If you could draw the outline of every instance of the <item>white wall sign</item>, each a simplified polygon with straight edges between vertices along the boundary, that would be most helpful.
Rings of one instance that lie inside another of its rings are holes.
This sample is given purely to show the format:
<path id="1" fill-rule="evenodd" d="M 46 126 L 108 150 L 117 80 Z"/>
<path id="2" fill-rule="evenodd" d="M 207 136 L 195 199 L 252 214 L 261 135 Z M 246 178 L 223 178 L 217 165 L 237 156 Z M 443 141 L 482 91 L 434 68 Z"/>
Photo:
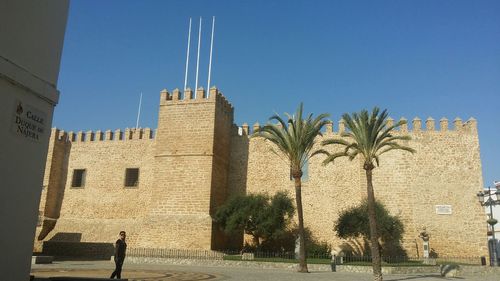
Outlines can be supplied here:
<path id="1" fill-rule="evenodd" d="M 435 205 L 436 214 L 441 215 L 451 215 L 452 213 L 452 206 L 450 205 Z"/>
<path id="2" fill-rule="evenodd" d="M 42 136 L 46 133 L 45 126 L 47 119 L 47 114 L 19 100 L 16 100 L 13 110 L 11 126 L 11 132 L 19 136 L 32 141 L 39 142 L 43 139 Z"/>

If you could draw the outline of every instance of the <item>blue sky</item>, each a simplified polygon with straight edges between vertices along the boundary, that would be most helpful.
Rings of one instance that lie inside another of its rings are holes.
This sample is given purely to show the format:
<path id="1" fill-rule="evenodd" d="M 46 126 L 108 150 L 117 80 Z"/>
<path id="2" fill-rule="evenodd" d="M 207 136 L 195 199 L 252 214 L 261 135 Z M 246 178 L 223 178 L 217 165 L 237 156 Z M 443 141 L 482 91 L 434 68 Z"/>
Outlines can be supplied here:
<path id="1" fill-rule="evenodd" d="M 60 101 L 55 110 L 53 125 L 65 130 L 100 130 L 135 127 L 139 97 L 143 93 L 140 127 L 156 128 L 160 90 L 183 88 L 189 16 L 193 18 L 189 80 L 188 84 L 194 89 L 198 19 L 203 16 L 199 84 L 206 88 L 208 67 L 211 17 L 216 15 L 216 26 L 211 85 L 216 85 L 235 107 L 235 124 L 264 122 L 274 113 L 293 112 L 302 100 L 306 111 L 317 114 L 328 111 L 336 122 L 343 113 L 377 106 L 388 109 L 393 118 L 432 117 L 437 120 L 446 117 L 452 121 L 456 116 L 466 120 L 473 116 L 478 122 L 484 183 L 488 185 L 494 180 L 500 180 L 500 18 L 500 1 L 435 1 L 429 0 L 407 1 L 123 1 L 71 0 L 58 86 L 61 91 Z"/>

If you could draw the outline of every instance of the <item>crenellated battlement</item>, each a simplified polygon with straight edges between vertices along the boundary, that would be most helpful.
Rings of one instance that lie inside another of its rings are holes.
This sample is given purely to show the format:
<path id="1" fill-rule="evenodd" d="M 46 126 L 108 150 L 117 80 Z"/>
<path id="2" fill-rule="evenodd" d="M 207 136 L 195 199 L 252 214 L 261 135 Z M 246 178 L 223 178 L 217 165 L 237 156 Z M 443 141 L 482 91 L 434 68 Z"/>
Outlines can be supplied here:
<path id="1" fill-rule="evenodd" d="M 68 133 L 63 130 L 61 130 L 57 128 L 52 128 L 51 131 L 50 138 L 51 140 L 54 139 L 54 141 L 60 142 L 62 143 L 67 142 L 69 141 L 68 137 Z"/>
<path id="2" fill-rule="evenodd" d="M 195 94 L 191 88 L 187 88 L 184 92 L 177 88 L 170 93 L 166 88 L 160 92 L 160 106 L 177 105 L 182 104 L 209 103 L 215 102 L 222 106 L 223 111 L 233 111 L 233 106 L 227 100 L 222 93 L 215 87 L 213 87 L 209 90 L 208 97 L 206 96 L 206 92 L 203 87 L 199 87 Z"/>
<path id="3" fill-rule="evenodd" d="M 87 131 L 85 132 L 81 131 L 75 132 L 71 131 L 67 132 L 56 128 L 52 128 L 51 133 L 51 138 L 55 138 L 55 140 L 62 142 L 71 142 L 75 143 L 80 142 L 88 142 L 111 141 L 119 141 L 142 140 L 150 140 L 154 139 L 155 132 L 149 128 L 141 128 L 137 129 L 133 128 L 126 128 L 124 131 L 120 129 L 113 131 L 109 130 L 103 131 L 99 130 L 95 131 Z"/>
<path id="4" fill-rule="evenodd" d="M 477 131 L 477 119 L 470 117 L 465 123 L 458 117 L 453 120 L 453 129 L 450 130 L 449 125 L 449 121 L 446 117 L 439 120 L 439 131 L 437 128 L 435 120 L 431 117 L 427 118 L 423 124 L 422 120 L 418 117 L 415 117 L 411 122 L 411 129 L 410 129 L 408 120 L 403 117 L 399 119 L 406 122 L 406 124 L 401 125 L 397 131 L 410 134 L 416 133 L 437 132 L 445 132 L 449 131 L 462 132 L 473 132 Z M 342 119 L 337 122 L 338 126 L 336 130 L 334 128 L 334 123 L 331 121 L 326 125 L 324 133 L 329 134 L 342 134 L 346 129 L 345 123 Z M 262 126 L 257 122 L 252 126 L 251 131 L 248 123 L 243 123 L 240 128 L 241 135 L 250 135 L 259 129 Z M 387 120 L 388 126 L 394 125 L 395 120 L 390 117 Z"/>

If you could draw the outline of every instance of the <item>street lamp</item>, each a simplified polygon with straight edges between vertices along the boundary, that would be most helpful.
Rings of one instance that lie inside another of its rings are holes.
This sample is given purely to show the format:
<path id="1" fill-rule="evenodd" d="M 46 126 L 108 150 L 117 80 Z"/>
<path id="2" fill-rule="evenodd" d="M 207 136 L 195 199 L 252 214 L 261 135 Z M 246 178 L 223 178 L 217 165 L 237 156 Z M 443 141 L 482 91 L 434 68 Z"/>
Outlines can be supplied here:
<path id="1" fill-rule="evenodd" d="M 498 266 L 497 247 L 496 245 L 497 243 L 495 236 L 495 232 L 494 225 L 498 222 L 493 216 L 493 205 L 500 205 L 500 182 L 496 181 L 494 182 L 496 191 L 494 193 L 488 185 L 488 191 L 481 191 L 477 193 L 478 200 L 482 206 L 489 206 L 490 210 L 490 217 L 486 222 L 491 226 L 492 238 L 492 251 L 491 256 L 493 260 L 492 262 L 492 266 Z M 496 195 L 496 199 L 492 199 L 492 195 Z M 485 202 L 485 197 L 486 195 L 488 198 Z"/>

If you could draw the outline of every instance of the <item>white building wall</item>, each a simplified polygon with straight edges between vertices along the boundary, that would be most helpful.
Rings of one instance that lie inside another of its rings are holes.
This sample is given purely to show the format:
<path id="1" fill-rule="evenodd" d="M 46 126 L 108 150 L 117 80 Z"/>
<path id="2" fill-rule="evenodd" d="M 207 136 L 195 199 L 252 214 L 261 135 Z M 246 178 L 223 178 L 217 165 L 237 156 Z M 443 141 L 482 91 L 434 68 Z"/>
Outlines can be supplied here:
<path id="1" fill-rule="evenodd" d="M 497 258 L 500 257 L 500 223 L 496 223 L 492 228 L 486 221 L 487 219 L 492 218 L 496 219 L 496 220 L 500 221 L 500 204 L 496 204 L 491 207 L 488 205 L 484 207 L 486 216 L 485 215 L 485 220 L 484 224 L 485 226 L 485 230 L 488 234 L 488 239 L 490 247 L 489 246 L 490 252 L 490 258 L 492 257 L 491 250 L 492 240 L 495 236 L 496 244 L 496 248 Z M 500 198 L 495 194 L 497 190 L 495 187 L 491 187 L 490 191 L 487 189 L 483 190 L 486 195 L 489 192 L 492 194 L 491 199 L 498 202 Z M 485 196 L 484 201 L 486 202 L 489 197 Z M 492 235 L 494 229 L 494 236 Z M 500 187 L 500 184 L 497 185 Z"/>
<path id="2" fill-rule="evenodd" d="M 0 173 L 1 177 L 0 194 L 0 246 L 2 253 L 0 257 L 0 274 L 2 280 L 29 280 L 30 265 L 44 169 L 52 120 L 53 109 L 58 100 L 59 93 L 56 87 L 69 5 L 67 0 L 52 1 L 48 0 L 0 0 Z"/>

